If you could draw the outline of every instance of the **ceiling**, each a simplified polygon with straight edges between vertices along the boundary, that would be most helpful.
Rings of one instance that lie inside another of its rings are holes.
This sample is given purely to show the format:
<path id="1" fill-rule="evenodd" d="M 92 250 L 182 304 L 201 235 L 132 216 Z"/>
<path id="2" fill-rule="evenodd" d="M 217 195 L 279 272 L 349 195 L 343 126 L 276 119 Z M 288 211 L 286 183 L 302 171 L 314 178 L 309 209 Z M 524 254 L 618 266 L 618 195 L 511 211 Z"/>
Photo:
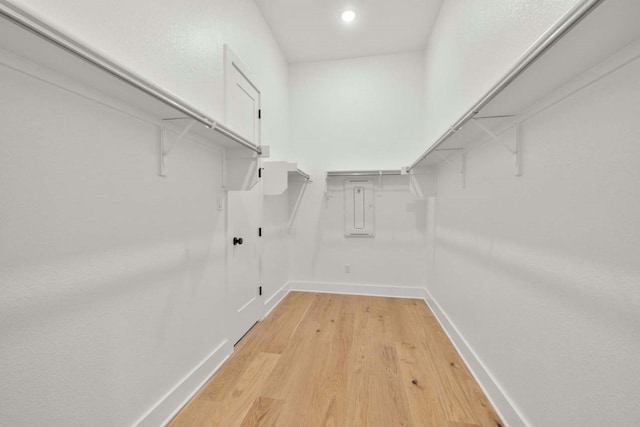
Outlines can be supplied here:
<path id="1" fill-rule="evenodd" d="M 424 49 L 443 0 L 256 0 L 257 3 L 289 62 L 298 62 L 328 60 L 377 55 Z M 339 17 L 345 9 L 352 9 L 358 14 L 354 22 L 346 24 Z"/>

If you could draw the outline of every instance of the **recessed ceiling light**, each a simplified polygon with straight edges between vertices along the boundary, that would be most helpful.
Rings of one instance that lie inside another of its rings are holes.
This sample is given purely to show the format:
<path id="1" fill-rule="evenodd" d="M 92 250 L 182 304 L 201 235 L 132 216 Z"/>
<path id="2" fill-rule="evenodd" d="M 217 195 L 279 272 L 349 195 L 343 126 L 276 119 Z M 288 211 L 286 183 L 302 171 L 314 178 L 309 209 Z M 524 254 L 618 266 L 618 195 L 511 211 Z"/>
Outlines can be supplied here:
<path id="1" fill-rule="evenodd" d="M 345 10 L 341 15 L 341 19 L 345 22 L 353 22 L 356 17 L 356 13 L 352 10 Z"/>

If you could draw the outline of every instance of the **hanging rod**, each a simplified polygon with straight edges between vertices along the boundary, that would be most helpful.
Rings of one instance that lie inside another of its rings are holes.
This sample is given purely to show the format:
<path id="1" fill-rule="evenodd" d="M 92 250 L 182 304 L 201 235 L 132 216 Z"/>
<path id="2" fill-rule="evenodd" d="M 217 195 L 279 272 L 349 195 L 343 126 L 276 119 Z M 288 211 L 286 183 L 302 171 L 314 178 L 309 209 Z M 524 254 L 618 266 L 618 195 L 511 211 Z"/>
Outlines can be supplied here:
<path id="1" fill-rule="evenodd" d="M 364 171 L 331 171 L 327 172 L 327 177 L 350 176 L 373 176 L 386 175 L 384 176 L 390 175 L 402 175 L 401 170 L 366 170 Z"/>
<path id="2" fill-rule="evenodd" d="M 235 142 L 259 154 L 262 152 L 260 148 L 227 127 L 210 118 L 181 99 L 132 72 L 115 63 L 64 34 L 20 8 L 4 0 L 0 0 L 0 16 L 32 33 L 50 43 L 72 54 L 88 63 L 126 83 L 166 105 L 179 111 L 187 116 L 229 138 Z"/>
<path id="3" fill-rule="evenodd" d="M 572 29 L 576 25 L 599 5 L 605 0 L 583 0 L 558 21 L 534 43 L 520 59 L 514 67 L 447 131 L 425 152 L 414 162 L 406 169 L 410 171 L 414 168 L 462 127 L 477 114 L 492 100 L 499 94 L 548 50 L 552 46 Z"/>
<path id="4" fill-rule="evenodd" d="M 233 131 L 224 125 L 214 122 L 213 130 L 231 139 L 237 143 L 257 153 L 258 154 L 262 154 L 261 147 L 255 145 L 248 140 L 237 133 Z"/>
<path id="5" fill-rule="evenodd" d="M 295 173 L 301 176 L 307 180 L 310 180 L 311 178 L 311 176 L 300 169 L 296 169 L 295 171 L 292 171 L 292 173 Z"/>

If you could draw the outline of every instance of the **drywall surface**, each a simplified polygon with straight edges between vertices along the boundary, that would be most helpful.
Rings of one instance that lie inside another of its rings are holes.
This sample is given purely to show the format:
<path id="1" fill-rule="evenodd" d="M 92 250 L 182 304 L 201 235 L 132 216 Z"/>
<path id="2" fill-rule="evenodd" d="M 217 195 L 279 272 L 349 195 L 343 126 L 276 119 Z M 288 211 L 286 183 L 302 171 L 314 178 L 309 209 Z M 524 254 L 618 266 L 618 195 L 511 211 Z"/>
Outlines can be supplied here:
<path id="1" fill-rule="evenodd" d="M 158 176 L 158 128 L 0 66 L 2 84 L 0 166 L 0 240 L 1 324 L 0 369 L 2 373 L 0 425 L 131 425 L 219 345 L 224 339 L 224 214 L 217 211 L 216 198 L 221 186 L 220 151 L 188 140 L 172 151 L 170 175 L 163 179 Z"/>
<path id="2" fill-rule="evenodd" d="M 289 201 L 289 196 L 287 191 L 280 195 L 264 196 L 263 203 L 263 228 L 262 241 L 261 284 L 263 288 L 263 298 L 265 302 L 274 297 L 289 280 L 289 242 L 288 223 L 289 215 L 288 211 Z"/>
<path id="3" fill-rule="evenodd" d="M 177 390 L 147 422 L 172 411 L 165 405 L 183 401 L 228 352 L 225 312 L 226 238 L 221 149 L 189 135 L 170 152 L 167 178 L 158 177 L 159 121 L 121 106 L 104 95 L 96 95 L 99 102 L 88 100 L 82 88 L 43 69 L 36 73 L 37 79 L 0 64 L 0 289 L 0 425 L 132 425 Z M 222 44 L 228 42 L 257 75 L 264 88 L 264 101 L 273 112 L 263 120 L 263 143 L 287 141 L 287 67 L 253 2 L 114 2 L 24 2 L 20 2 L 47 20 L 215 116 L 222 112 Z M 263 276 L 268 283 L 287 282 L 281 271 L 265 270 Z M 277 213 L 269 212 L 267 225 L 277 222 Z"/>
<path id="4" fill-rule="evenodd" d="M 290 70 L 291 144 L 290 156 L 306 168 L 320 170 L 355 169 L 399 169 L 407 158 L 423 149 L 424 57 L 422 51 L 401 54 L 360 58 L 345 60 L 291 64 Z"/>
<path id="5" fill-rule="evenodd" d="M 401 164 L 410 164 L 471 108 L 493 85 L 497 83 L 535 41 L 578 1 L 574 0 L 540 0 L 536 1 L 514 0 L 488 0 L 480 2 L 471 2 L 464 0 L 445 0 L 426 49 L 425 82 L 424 87 L 426 100 L 425 109 L 425 140 L 422 147 L 402 159 Z"/>
<path id="6" fill-rule="evenodd" d="M 527 421 L 531 426 L 563 426 L 640 425 L 640 367 L 636 361 L 640 350 L 640 221 L 640 170 L 640 129 L 636 123 L 640 110 L 640 60 L 636 60 L 521 124 L 523 176 L 513 177 L 511 155 L 500 143 L 489 143 L 466 154 L 466 189 L 461 187 L 458 173 L 444 165 L 439 169 L 435 247 L 435 272 L 428 289 Z"/>
<path id="7" fill-rule="evenodd" d="M 314 180 L 306 191 L 292 229 L 291 264 L 291 282 L 301 282 L 343 284 L 381 285 L 393 287 L 424 287 L 427 272 L 424 260 L 427 256 L 427 201 L 418 199 L 409 192 L 408 177 L 383 177 L 381 192 L 377 176 L 371 178 L 375 192 L 375 237 L 345 237 L 344 178 L 331 178 L 325 195 L 325 180 Z M 346 272 L 347 264 L 350 272 Z"/>
<path id="8" fill-rule="evenodd" d="M 224 121 L 224 66 L 223 45 L 228 44 L 250 71 L 250 77 L 260 88 L 264 120 L 262 122 L 262 144 L 272 146 L 272 158 L 285 159 L 288 136 L 288 73 L 287 64 L 273 36 L 254 1 L 250 0 L 185 0 L 180 2 L 165 0 L 150 2 L 142 0 L 79 1 L 69 0 L 50 1 L 44 0 L 10 0 L 15 4 L 118 63 L 171 92 L 218 120 Z"/>

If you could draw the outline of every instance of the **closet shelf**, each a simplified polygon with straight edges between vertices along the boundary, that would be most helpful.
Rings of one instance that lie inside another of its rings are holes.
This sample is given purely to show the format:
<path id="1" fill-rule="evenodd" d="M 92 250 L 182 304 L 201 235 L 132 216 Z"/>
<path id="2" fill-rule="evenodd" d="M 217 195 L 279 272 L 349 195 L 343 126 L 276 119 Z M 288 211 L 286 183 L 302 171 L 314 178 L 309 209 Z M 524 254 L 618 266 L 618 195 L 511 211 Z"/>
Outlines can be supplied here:
<path id="1" fill-rule="evenodd" d="M 343 171 L 327 171 L 327 177 L 347 177 L 370 176 L 377 176 L 384 175 L 382 176 L 397 175 L 404 175 L 403 170 L 347 170 Z"/>
<path id="2" fill-rule="evenodd" d="M 60 74 L 110 96 L 160 119 L 169 119 L 190 118 L 202 125 L 193 127 L 193 132 L 223 146 L 236 148 L 240 146 L 260 154 L 261 148 L 218 121 L 208 116 L 175 95 L 130 71 L 73 39 L 5 0 L 0 1 L 0 25 L 0 48 L 50 69 Z"/>
<path id="3" fill-rule="evenodd" d="M 515 66 L 416 160 L 408 167 L 409 171 L 418 166 L 432 165 L 465 151 L 474 143 L 488 138 L 497 140 L 500 135 L 514 128 L 514 142 L 505 142 L 505 146 L 516 156 L 516 174 L 519 174 L 519 155 L 516 124 L 536 113 L 529 111 L 531 107 L 622 49 L 640 38 L 640 27 L 637 23 L 637 17 L 640 12 L 640 4 L 634 0 L 609 1 L 597 0 L 582 0 L 541 37 L 531 47 L 518 61 Z M 602 31 L 603 28 L 615 28 L 615 31 Z"/>
<path id="4" fill-rule="evenodd" d="M 298 168 L 297 167 L 295 171 L 289 171 L 290 174 L 296 174 L 300 176 L 306 180 L 311 180 L 311 176 L 302 170 Z"/>
<path id="5" fill-rule="evenodd" d="M 265 161 L 262 165 L 264 171 L 263 176 L 263 191 L 264 195 L 282 195 L 289 187 L 290 180 L 294 182 L 293 177 L 301 177 L 306 183 L 310 181 L 310 176 L 297 167 L 298 164 L 284 161 Z"/>

